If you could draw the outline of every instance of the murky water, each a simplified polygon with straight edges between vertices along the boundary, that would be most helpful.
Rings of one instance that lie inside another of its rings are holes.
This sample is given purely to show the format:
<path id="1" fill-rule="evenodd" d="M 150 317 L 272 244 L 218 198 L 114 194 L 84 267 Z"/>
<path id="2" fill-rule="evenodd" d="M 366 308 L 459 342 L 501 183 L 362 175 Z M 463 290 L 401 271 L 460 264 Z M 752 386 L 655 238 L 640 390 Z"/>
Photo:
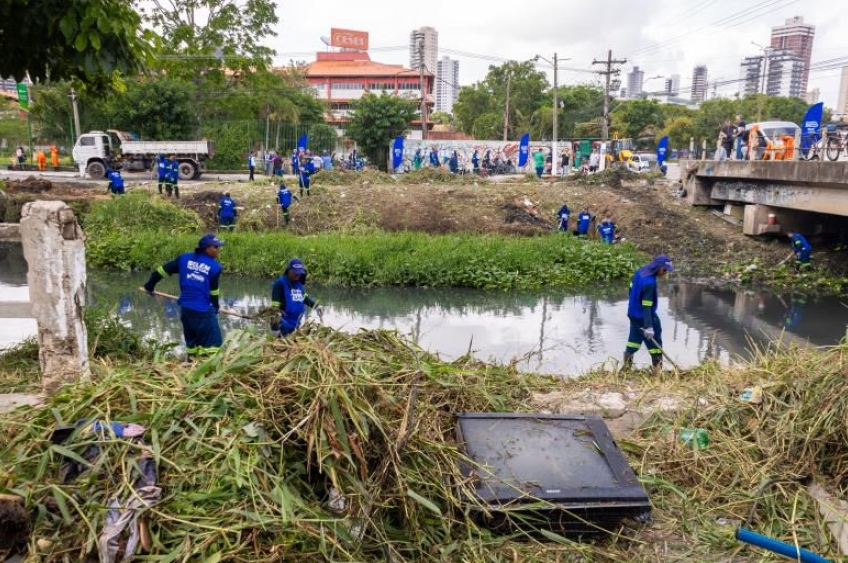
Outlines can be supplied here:
<path id="1" fill-rule="evenodd" d="M 502 362 L 516 361 L 522 369 L 567 375 L 578 375 L 621 356 L 628 335 L 625 285 L 591 295 L 529 292 L 491 292 L 474 290 L 395 288 L 359 290 L 311 286 L 310 292 L 325 308 L 325 324 L 352 332 L 364 328 L 395 329 L 408 335 L 422 346 L 450 360 L 471 351 L 477 358 Z M 836 298 L 805 298 L 798 296 L 778 296 L 760 292 L 713 290 L 698 285 L 663 285 L 660 306 L 666 351 L 682 366 L 691 366 L 711 357 L 726 361 L 749 354 L 751 344 L 763 344 L 779 339 L 788 343 L 834 344 L 845 336 L 848 323 L 848 306 Z M 89 275 L 89 302 L 113 308 L 130 324 L 148 336 L 162 341 L 180 341 L 179 308 L 163 298 L 151 298 L 137 290 L 148 274 L 107 274 L 94 272 Z M 251 314 L 270 304 L 270 280 L 226 276 L 221 280 L 224 306 Z M 25 270 L 20 253 L 0 246 L 0 302 L 26 298 Z M 35 332 L 34 320 L 0 320 L 0 347 Z M 251 322 L 221 315 L 222 326 L 225 331 Z M 175 279 L 166 279 L 156 288 L 167 293 L 177 293 Z M 637 364 L 647 365 L 650 359 L 644 349 L 637 355 Z"/>

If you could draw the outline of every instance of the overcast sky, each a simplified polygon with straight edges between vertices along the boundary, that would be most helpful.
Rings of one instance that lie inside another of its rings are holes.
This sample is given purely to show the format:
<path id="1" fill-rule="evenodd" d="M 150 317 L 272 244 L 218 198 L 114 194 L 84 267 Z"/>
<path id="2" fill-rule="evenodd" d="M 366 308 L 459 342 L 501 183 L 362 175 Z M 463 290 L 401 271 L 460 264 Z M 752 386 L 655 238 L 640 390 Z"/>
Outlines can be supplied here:
<path id="1" fill-rule="evenodd" d="M 333 26 L 370 32 L 371 60 L 409 65 L 409 32 L 414 28 L 429 25 L 439 30 L 439 47 L 486 57 L 525 60 L 539 54 L 551 59 L 555 50 L 561 58 L 571 58 L 561 65 L 585 72 L 567 71 L 560 73 L 560 83 L 573 84 L 599 80 L 588 71 L 594 58 L 603 59 L 610 48 L 615 58 L 629 59 L 622 67 L 622 81 L 635 63 L 645 71 L 645 77 L 680 74 L 682 88 L 689 89 L 694 65 L 707 64 L 711 80 L 738 80 L 740 58 L 760 53 L 752 41 L 768 45 L 771 26 L 784 24 L 787 18 L 798 15 L 817 27 L 812 63 L 848 56 L 848 14 L 841 2 L 830 0 L 642 0 L 635 2 L 608 0 L 601 2 L 562 0 L 505 1 L 501 0 L 433 0 L 426 2 L 352 2 L 348 0 L 321 0 L 313 5 L 287 0 L 280 2 L 278 37 L 270 42 L 279 54 L 278 62 L 314 59 L 314 52 L 325 49 L 320 40 Z M 832 108 L 837 103 L 840 69 L 811 73 L 810 88 L 820 87 L 823 101 Z M 483 78 L 492 60 L 440 52 L 460 60 L 460 85 L 466 85 Z M 719 94 L 730 96 L 739 89 L 736 84 L 719 87 Z M 663 81 L 658 79 L 645 83 L 645 90 L 662 90 Z"/>

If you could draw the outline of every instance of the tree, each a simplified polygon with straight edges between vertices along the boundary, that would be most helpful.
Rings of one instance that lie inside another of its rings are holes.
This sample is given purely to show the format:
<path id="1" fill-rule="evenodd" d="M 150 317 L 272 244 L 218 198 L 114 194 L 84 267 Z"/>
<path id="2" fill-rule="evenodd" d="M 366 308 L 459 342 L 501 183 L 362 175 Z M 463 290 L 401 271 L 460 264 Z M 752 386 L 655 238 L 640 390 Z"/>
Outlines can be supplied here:
<path id="1" fill-rule="evenodd" d="M 669 137 L 670 148 L 679 149 L 689 148 L 690 139 L 694 136 L 694 126 L 691 118 L 682 116 L 670 119 L 667 123 L 661 134 Z"/>
<path id="2" fill-rule="evenodd" d="M 70 81 L 52 83 L 38 84 L 32 88 L 32 100 L 31 113 L 36 119 L 36 137 L 43 142 L 72 143 L 76 142 L 71 136 L 73 116 L 70 95 L 72 85 Z M 82 133 L 91 130 L 105 130 L 111 126 L 107 110 L 107 104 L 103 103 L 104 98 L 99 98 L 85 89 L 77 92 Z"/>
<path id="3" fill-rule="evenodd" d="M 495 100 L 493 94 L 487 91 L 485 85 L 481 83 L 477 83 L 473 85 L 461 88 L 457 100 L 454 104 L 453 111 L 461 131 L 470 135 L 476 135 L 481 138 L 480 133 L 475 132 L 475 125 L 477 121 L 482 115 L 496 112 L 495 107 Z M 501 119 L 501 125 L 503 122 L 503 105 L 500 109 Z M 490 137 L 481 137 L 484 138 L 496 138 L 497 134 Z"/>
<path id="4" fill-rule="evenodd" d="M 112 86 L 113 74 L 132 75 L 139 71 L 151 53 L 150 33 L 142 30 L 140 15 L 124 0 L 7 0 L 0 3 L 0 76 L 11 76 L 20 81 L 27 76 L 36 81 L 74 79 L 86 85 L 90 91 L 106 91 Z"/>
<path id="5" fill-rule="evenodd" d="M 612 120 L 613 130 L 618 133 L 619 137 L 633 139 L 636 144 L 643 148 L 656 146 L 656 130 L 663 125 L 664 119 L 660 104 L 653 100 L 642 99 L 622 102 L 618 109 L 612 113 Z"/>
<path id="6" fill-rule="evenodd" d="M 109 105 L 109 112 L 114 127 L 134 133 L 145 139 L 152 140 L 171 140 L 192 138 L 195 127 L 195 120 L 189 106 L 191 94 L 187 89 L 187 84 L 165 77 L 128 81 L 126 90 L 115 97 Z"/>
<path id="7" fill-rule="evenodd" d="M 450 126 L 454 126 L 456 122 L 455 118 L 451 115 L 445 112 L 437 111 L 429 116 L 429 122 L 434 124 Z"/>
<path id="8" fill-rule="evenodd" d="M 143 11 L 145 20 L 161 34 L 162 65 L 173 73 L 195 76 L 226 68 L 246 73 L 265 69 L 270 65 L 274 50 L 264 45 L 265 40 L 276 35 L 273 28 L 279 21 L 276 2 L 272 0 L 153 0 Z"/>
<path id="9" fill-rule="evenodd" d="M 389 145 L 394 138 L 407 132 L 410 123 L 417 115 L 417 104 L 413 101 L 407 100 L 384 92 L 379 96 L 372 93 L 367 93 L 361 98 L 351 103 L 351 121 L 348 125 L 347 132 L 348 136 L 358 143 L 365 155 L 382 170 L 387 170 L 387 156 Z"/>

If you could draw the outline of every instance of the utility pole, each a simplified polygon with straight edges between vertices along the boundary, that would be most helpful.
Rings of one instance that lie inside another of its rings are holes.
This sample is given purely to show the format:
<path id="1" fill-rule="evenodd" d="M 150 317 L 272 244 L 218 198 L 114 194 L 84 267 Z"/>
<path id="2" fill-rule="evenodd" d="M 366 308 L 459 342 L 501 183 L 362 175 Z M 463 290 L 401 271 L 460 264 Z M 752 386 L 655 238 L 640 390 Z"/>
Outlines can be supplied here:
<path id="1" fill-rule="evenodd" d="M 506 97 L 504 115 L 503 142 L 508 141 L 509 119 L 510 90 L 511 88 L 511 74 L 508 70 L 507 75 L 507 80 Z"/>
<path id="2" fill-rule="evenodd" d="M 553 128 L 551 156 L 552 162 L 551 174 L 555 179 L 558 175 L 557 173 L 558 159 L 557 143 L 558 139 L 558 94 L 557 90 L 558 86 L 558 56 L 555 51 L 553 59 Z"/>
<path id="3" fill-rule="evenodd" d="M 428 136 L 427 113 L 426 90 L 426 86 L 424 78 L 424 42 L 423 39 L 419 41 L 418 49 L 419 53 L 419 72 L 420 76 L 421 100 L 422 140 L 427 140 Z"/>
<path id="4" fill-rule="evenodd" d="M 76 139 L 81 133 L 79 114 L 78 107 L 78 97 L 76 94 L 74 89 L 71 89 L 70 97 L 72 102 L 73 109 L 74 125 L 76 130 L 76 134 L 72 136 L 72 142 L 76 142 Z"/>
<path id="5" fill-rule="evenodd" d="M 596 73 L 605 77 L 605 87 L 604 108 L 602 130 L 602 140 L 609 140 L 609 124 L 610 94 L 611 80 L 612 76 L 620 74 L 620 70 L 612 67 L 615 65 L 622 65 L 626 63 L 628 59 L 613 59 L 612 50 L 609 50 L 607 59 L 600 61 L 594 59 L 592 65 L 602 65 L 605 69 Z"/>

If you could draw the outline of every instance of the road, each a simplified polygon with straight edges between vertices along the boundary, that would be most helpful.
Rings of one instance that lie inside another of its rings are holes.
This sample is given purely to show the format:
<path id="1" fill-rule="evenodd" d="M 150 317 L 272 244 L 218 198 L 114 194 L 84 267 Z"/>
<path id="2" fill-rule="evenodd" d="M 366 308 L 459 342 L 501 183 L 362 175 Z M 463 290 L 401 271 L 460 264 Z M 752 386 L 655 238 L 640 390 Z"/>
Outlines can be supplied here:
<path id="1" fill-rule="evenodd" d="M 0 175 L 0 180 L 23 180 L 32 176 L 45 179 L 53 182 L 86 184 L 101 183 L 105 186 L 109 182 L 105 180 L 95 180 L 88 178 L 81 178 L 77 172 L 49 172 L 19 171 L 1 170 Z M 215 182 L 247 182 L 249 177 L 248 173 L 240 174 L 229 174 L 205 173 L 199 180 L 180 180 L 181 185 L 191 185 Z M 147 172 L 123 172 L 124 180 L 132 185 L 136 185 L 144 183 L 155 183 L 155 179 Z"/>

